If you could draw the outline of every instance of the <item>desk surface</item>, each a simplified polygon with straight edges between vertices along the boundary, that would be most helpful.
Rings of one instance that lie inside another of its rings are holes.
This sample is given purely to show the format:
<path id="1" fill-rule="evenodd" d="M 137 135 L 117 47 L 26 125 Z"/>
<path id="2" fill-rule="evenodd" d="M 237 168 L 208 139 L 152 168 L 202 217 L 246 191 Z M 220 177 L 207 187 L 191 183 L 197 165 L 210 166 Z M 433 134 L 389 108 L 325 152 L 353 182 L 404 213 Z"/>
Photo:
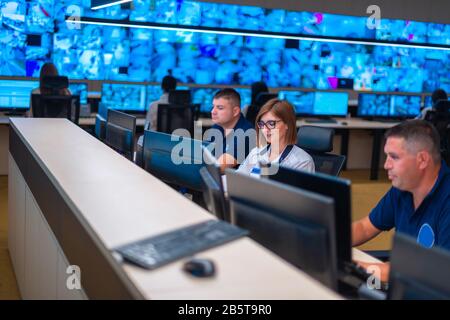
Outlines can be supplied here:
<path id="1" fill-rule="evenodd" d="M 173 229 L 213 218 L 210 214 L 145 171 L 138 167 L 67 120 L 59 119 L 12 118 L 11 122 L 28 148 L 85 227 L 92 231 L 108 251 L 127 243 Z M 205 280 L 193 279 L 181 271 L 183 261 L 175 262 L 151 272 L 126 264 L 121 265 L 127 276 L 143 297 L 161 299 L 339 299 L 340 297 L 304 273 L 295 268 L 248 238 L 244 238 L 201 253 L 199 257 L 209 257 L 217 263 L 218 273 L 215 278 Z"/>

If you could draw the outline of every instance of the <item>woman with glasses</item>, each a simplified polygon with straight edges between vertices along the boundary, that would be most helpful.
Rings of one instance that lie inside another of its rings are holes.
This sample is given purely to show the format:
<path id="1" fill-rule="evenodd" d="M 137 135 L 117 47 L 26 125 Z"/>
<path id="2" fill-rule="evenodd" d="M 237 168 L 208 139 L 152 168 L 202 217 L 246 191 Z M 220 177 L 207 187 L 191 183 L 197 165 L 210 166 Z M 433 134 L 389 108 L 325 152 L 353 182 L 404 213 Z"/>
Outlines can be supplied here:
<path id="1" fill-rule="evenodd" d="M 304 170 L 310 172 L 315 172 L 314 162 L 310 155 L 296 145 L 297 138 L 296 121 L 296 117 L 293 106 L 289 102 L 284 100 L 272 99 L 265 104 L 260 110 L 256 118 L 257 147 L 253 149 L 237 171 L 241 172 L 259 175 L 261 174 L 261 166 L 270 167 L 271 164 L 276 164 L 293 169 Z"/>

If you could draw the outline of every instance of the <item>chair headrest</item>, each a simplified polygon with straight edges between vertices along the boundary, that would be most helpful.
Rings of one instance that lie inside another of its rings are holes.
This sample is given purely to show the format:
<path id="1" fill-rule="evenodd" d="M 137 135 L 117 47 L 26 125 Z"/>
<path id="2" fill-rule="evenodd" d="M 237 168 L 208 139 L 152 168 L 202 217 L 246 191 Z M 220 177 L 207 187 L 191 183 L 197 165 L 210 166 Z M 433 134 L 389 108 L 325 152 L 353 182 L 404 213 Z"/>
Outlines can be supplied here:
<path id="1" fill-rule="evenodd" d="M 42 84 L 44 88 L 55 90 L 67 89 L 69 84 L 68 77 L 64 76 L 46 76 L 43 78 L 43 82 Z"/>
<path id="2" fill-rule="evenodd" d="M 297 136 L 297 144 L 300 148 L 305 149 L 316 152 L 329 152 L 333 150 L 333 145 L 334 129 L 330 128 L 326 128 L 314 126 L 303 126 L 299 128 Z"/>
<path id="3" fill-rule="evenodd" d="M 171 90 L 169 93 L 168 99 L 169 103 L 174 104 L 185 105 L 189 105 L 191 102 L 191 95 L 190 90 Z"/>

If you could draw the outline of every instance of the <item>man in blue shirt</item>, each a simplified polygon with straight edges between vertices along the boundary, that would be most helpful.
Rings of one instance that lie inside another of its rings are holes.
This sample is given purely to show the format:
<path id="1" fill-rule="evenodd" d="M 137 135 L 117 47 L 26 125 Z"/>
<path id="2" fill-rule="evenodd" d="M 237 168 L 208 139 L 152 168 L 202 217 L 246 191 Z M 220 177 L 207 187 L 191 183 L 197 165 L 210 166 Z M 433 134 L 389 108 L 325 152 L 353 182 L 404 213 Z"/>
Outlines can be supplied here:
<path id="1" fill-rule="evenodd" d="M 395 228 L 397 232 L 401 232 L 413 237 L 423 246 L 429 248 L 436 246 L 450 250 L 450 170 L 441 159 L 439 140 L 439 135 L 434 127 L 426 121 L 420 120 L 413 120 L 404 122 L 389 130 L 386 134 L 386 143 L 384 149 L 387 156 L 384 166 L 392 183 L 392 187 L 367 217 L 353 223 L 352 228 L 352 238 L 353 246 L 358 246 L 370 240 L 382 232 Z M 389 264 L 379 264 L 381 280 L 386 282 L 389 272 Z M 374 264 L 358 263 L 365 267 Z"/>
<path id="2" fill-rule="evenodd" d="M 241 112 L 240 104 L 241 104 L 239 92 L 231 88 L 227 88 L 221 90 L 216 93 L 213 99 L 213 108 L 211 112 L 212 121 L 215 123 L 205 134 L 207 140 L 215 143 L 215 154 L 222 171 L 226 168 L 234 168 L 245 160 L 249 152 L 256 144 L 256 136 L 254 128 L 245 118 Z"/>

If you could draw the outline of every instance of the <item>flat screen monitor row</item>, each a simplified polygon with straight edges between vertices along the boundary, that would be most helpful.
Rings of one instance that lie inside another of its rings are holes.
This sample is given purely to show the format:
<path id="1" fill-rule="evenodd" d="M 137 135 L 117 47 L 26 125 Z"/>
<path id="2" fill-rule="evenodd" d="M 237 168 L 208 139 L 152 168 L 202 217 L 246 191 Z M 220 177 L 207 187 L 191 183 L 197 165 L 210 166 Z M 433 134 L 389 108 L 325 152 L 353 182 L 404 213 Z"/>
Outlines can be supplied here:
<path id="1" fill-rule="evenodd" d="M 32 90 L 39 87 L 39 81 L 7 80 L 0 80 L 0 110 L 22 109 L 26 110 L 29 109 L 30 101 L 30 97 Z M 69 85 L 69 89 L 73 95 L 80 95 L 80 104 L 87 104 L 87 96 L 88 96 L 86 83 L 72 83 Z"/>
<path id="2" fill-rule="evenodd" d="M 358 104 L 358 117 L 410 118 L 419 115 L 422 104 L 422 95 L 404 95 L 382 94 L 360 93 Z M 348 93 L 342 92 L 278 91 L 278 97 L 289 101 L 294 105 L 297 115 L 302 116 L 346 116 L 348 112 Z M 151 102 L 159 99 L 162 93 L 160 85 L 111 84 L 110 84 L 105 82 L 102 86 L 102 96 L 101 101 L 109 108 L 118 110 L 142 113 L 146 111 Z M 0 109 L 29 109 L 30 94 L 33 89 L 38 87 L 38 81 L 10 80 L 0 80 Z M 209 113 L 212 108 L 213 95 L 220 89 L 214 88 L 191 88 L 192 103 L 199 105 L 201 113 Z M 69 89 L 73 95 L 80 95 L 80 104 L 87 104 L 87 83 L 71 83 Z M 246 88 L 236 88 L 241 96 L 241 106 L 249 105 L 251 101 L 251 90 Z M 426 95 L 424 106 L 431 106 L 431 98 Z M 176 89 L 186 90 L 190 88 L 181 86 Z"/>

